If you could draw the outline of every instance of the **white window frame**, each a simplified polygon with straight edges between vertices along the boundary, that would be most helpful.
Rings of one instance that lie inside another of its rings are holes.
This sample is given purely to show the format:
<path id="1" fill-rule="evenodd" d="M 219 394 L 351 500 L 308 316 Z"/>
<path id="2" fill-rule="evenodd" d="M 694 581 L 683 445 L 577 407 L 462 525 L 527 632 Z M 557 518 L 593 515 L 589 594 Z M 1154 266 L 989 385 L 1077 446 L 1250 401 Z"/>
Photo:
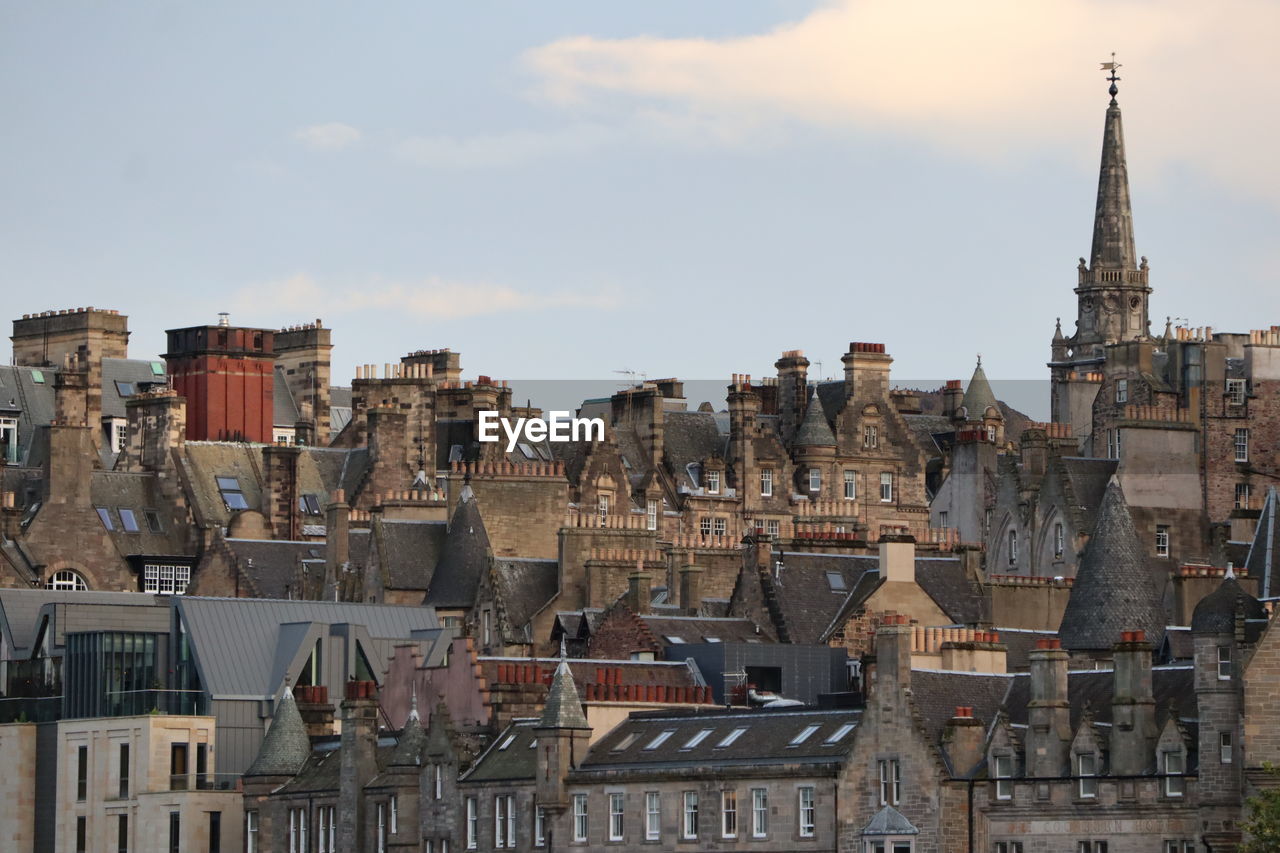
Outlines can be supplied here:
<path id="1" fill-rule="evenodd" d="M 1065 549 L 1065 529 L 1063 523 L 1060 521 L 1055 523 L 1054 530 L 1054 553 L 1055 557 L 1059 557 L 1063 556 Z"/>
<path id="2" fill-rule="evenodd" d="M 780 523 L 777 519 L 766 520 L 766 531 L 770 536 L 775 537 L 779 536 L 780 528 Z"/>
<path id="3" fill-rule="evenodd" d="M 725 535 L 727 531 L 727 522 L 725 518 L 721 517 L 714 517 L 712 521 L 713 525 L 713 534 L 719 536 Z"/>
<path id="4" fill-rule="evenodd" d="M 1164 793 L 1166 797 L 1175 798 L 1180 798 L 1184 796 L 1186 787 L 1185 775 L 1185 759 L 1181 752 L 1173 751 L 1162 752 L 1161 768 L 1164 775 Z"/>
<path id="5" fill-rule="evenodd" d="M 1248 428 L 1237 428 L 1234 432 L 1233 442 L 1234 454 L 1234 458 L 1237 463 L 1247 463 L 1249 460 L 1249 442 L 1250 432 Z"/>
<path id="6" fill-rule="evenodd" d="M 7 442 L 7 455 L 4 460 L 8 464 L 16 464 L 19 460 L 19 445 L 18 418 L 4 417 L 0 419 L 0 443 Z"/>
<path id="7" fill-rule="evenodd" d="M 1128 379 L 1118 379 L 1116 385 L 1116 403 L 1126 403 L 1128 400 Z"/>
<path id="8" fill-rule="evenodd" d="M 46 588 L 56 590 L 63 590 L 84 591 L 88 590 L 88 585 L 83 576 L 73 570 L 63 569 L 54 573 L 46 583 Z"/>
<path id="9" fill-rule="evenodd" d="M 389 799 L 389 830 L 390 834 L 394 835 L 398 833 L 398 801 L 396 796 L 392 795 Z"/>
<path id="10" fill-rule="evenodd" d="M 683 791 L 682 796 L 682 803 L 681 838 L 688 840 L 697 839 L 699 830 L 698 821 L 698 791 Z"/>
<path id="11" fill-rule="evenodd" d="M 651 499 L 646 501 L 646 525 L 648 530 L 653 531 L 658 529 L 658 501 Z"/>
<path id="12" fill-rule="evenodd" d="M 702 536 L 709 536 L 711 533 L 711 520 L 709 516 L 702 516 L 699 521 L 699 529 Z"/>
<path id="13" fill-rule="evenodd" d="M 761 469 L 760 476 L 760 495 L 763 497 L 769 497 L 773 496 L 773 477 L 774 473 L 772 468 Z"/>
<path id="14" fill-rule="evenodd" d="M 385 801 L 376 803 L 376 843 L 375 847 L 376 853 L 386 853 L 387 828 L 386 821 L 386 815 L 387 809 Z M 304 846 L 303 853 L 305 853 L 306 848 Z"/>
<path id="15" fill-rule="evenodd" d="M 494 841 L 494 845 L 495 849 L 506 848 L 504 831 L 506 822 L 505 812 L 507 795 L 502 794 L 493 796 Z"/>
<path id="16" fill-rule="evenodd" d="M 816 828 L 815 791 L 814 786 L 801 786 L 798 790 L 798 832 L 801 837 L 809 838 L 814 836 Z"/>
<path id="17" fill-rule="evenodd" d="M 809 488 L 809 492 L 821 492 L 821 469 L 814 467 L 808 469 Z"/>
<path id="18" fill-rule="evenodd" d="M 438 800 L 442 798 L 443 786 L 443 769 L 441 764 L 434 764 L 434 782 L 433 789 L 434 799 Z"/>
<path id="19" fill-rule="evenodd" d="M 1241 406 L 1245 404 L 1246 400 L 1246 384 L 1244 379 L 1226 379 L 1226 388 L 1229 405 L 1236 406 Z"/>
<path id="20" fill-rule="evenodd" d="M 1217 649 L 1217 678 L 1221 681 L 1230 681 L 1232 677 L 1232 655 L 1230 646 L 1219 646 Z"/>
<path id="21" fill-rule="evenodd" d="M 764 788 L 752 788 L 752 838 L 765 838 L 768 834 L 768 791 Z"/>
<path id="22" fill-rule="evenodd" d="M 1097 788 L 1098 756 L 1094 753 L 1079 753 L 1076 759 L 1078 781 L 1078 796 L 1082 799 L 1097 799 Z"/>
<path id="23" fill-rule="evenodd" d="M 573 842 L 582 843 L 587 841 L 589 825 L 588 826 L 587 794 L 583 793 L 573 794 Z"/>
<path id="24" fill-rule="evenodd" d="M 878 765 L 880 784 L 879 796 L 881 805 L 896 805 L 900 802 L 901 788 L 901 764 L 897 758 L 879 759 Z"/>
<path id="25" fill-rule="evenodd" d="M 878 426 L 871 424 L 864 425 L 863 436 L 863 448 L 872 449 L 878 448 Z"/>
<path id="26" fill-rule="evenodd" d="M 475 797 L 465 797 L 465 837 L 466 849 L 471 850 L 478 849 L 478 822 L 477 801 Z"/>
<path id="27" fill-rule="evenodd" d="M 721 837 L 725 839 L 732 839 L 737 837 L 738 833 L 737 810 L 737 791 L 730 789 L 721 790 Z"/>
<path id="28" fill-rule="evenodd" d="M 318 840 L 319 844 L 318 853 L 336 853 L 336 807 L 332 805 L 319 807 L 319 835 Z"/>
<path id="29" fill-rule="evenodd" d="M 995 779 L 995 795 L 997 800 L 1007 801 L 1013 799 L 1013 755 L 995 755 L 993 762 L 993 775 Z"/>
<path id="30" fill-rule="evenodd" d="M 1248 509 L 1251 502 L 1251 484 L 1247 483 L 1237 483 L 1235 486 L 1235 494 L 1234 507 L 1237 509 Z"/>
<path id="31" fill-rule="evenodd" d="M 661 793 L 656 791 L 648 791 L 645 795 L 645 807 L 646 821 L 645 838 L 649 841 L 659 840 L 661 836 Z"/>
<path id="32" fill-rule="evenodd" d="M 843 471 L 844 500 L 856 500 L 857 496 L 856 471 L 849 469 Z"/>
<path id="33" fill-rule="evenodd" d="M 621 792 L 609 792 L 608 797 L 609 818 L 608 825 L 608 840 L 613 841 L 622 841 L 625 837 L 625 794 Z"/>
<path id="34" fill-rule="evenodd" d="M 1169 533 L 1170 529 L 1170 525 L 1157 524 L 1155 536 L 1155 546 L 1156 556 L 1161 557 L 1168 557 L 1170 552 L 1169 543 L 1170 538 Z"/>
<path id="35" fill-rule="evenodd" d="M 546 822 L 546 813 L 544 808 L 540 806 L 535 806 L 534 811 L 534 847 L 546 847 L 546 834 L 545 830 Z"/>
<path id="36" fill-rule="evenodd" d="M 607 494 L 599 494 L 597 500 L 597 512 L 600 523 L 603 526 L 609 516 L 610 508 L 610 496 Z"/>
<path id="37" fill-rule="evenodd" d="M 259 823 L 259 815 L 257 810 L 249 810 L 245 812 L 245 849 L 246 853 L 259 853 L 258 841 Z"/>
<path id="38" fill-rule="evenodd" d="M 882 472 L 880 480 L 880 501 L 883 503 L 891 503 L 893 500 L 893 472 Z"/>
<path id="39" fill-rule="evenodd" d="M 706 472 L 707 482 L 707 490 L 708 494 L 719 494 L 721 483 L 721 472 L 718 470 L 710 470 Z"/>
<path id="40" fill-rule="evenodd" d="M 1233 763 L 1233 736 L 1231 732 L 1222 730 L 1219 734 L 1219 758 L 1221 764 L 1229 764 Z"/>

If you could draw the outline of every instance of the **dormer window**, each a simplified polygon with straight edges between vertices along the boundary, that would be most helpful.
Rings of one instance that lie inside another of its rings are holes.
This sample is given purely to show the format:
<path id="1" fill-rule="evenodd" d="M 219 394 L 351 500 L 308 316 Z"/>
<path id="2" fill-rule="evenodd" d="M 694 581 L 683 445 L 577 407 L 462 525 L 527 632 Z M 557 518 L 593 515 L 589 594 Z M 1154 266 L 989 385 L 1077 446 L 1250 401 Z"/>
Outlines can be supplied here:
<path id="1" fill-rule="evenodd" d="M 1171 751 L 1162 753 L 1162 770 L 1165 777 L 1164 787 L 1165 797 L 1182 797 L 1185 792 L 1185 779 L 1183 775 L 1185 768 L 1183 755 L 1179 752 Z"/>
<path id="2" fill-rule="evenodd" d="M 1082 753 L 1077 756 L 1077 775 L 1079 779 L 1079 797 L 1083 799 L 1093 799 L 1097 797 L 1097 783 L 1098 763 L 1097 756 L 1092 753 Z"/>
<path id="3" fill-rule="evenodd" d="M 706 472 L 706 489 L 709 494 L 720 494 L 721 472 L 717 470 L 711 470 Z"/>
<path id="4" fill-rule="evenodd" d="M 0 417 L 0 453 L 7 464 L 16 464 L 19 460 L 18 429 L 18 421 L 16 417 Z"/>

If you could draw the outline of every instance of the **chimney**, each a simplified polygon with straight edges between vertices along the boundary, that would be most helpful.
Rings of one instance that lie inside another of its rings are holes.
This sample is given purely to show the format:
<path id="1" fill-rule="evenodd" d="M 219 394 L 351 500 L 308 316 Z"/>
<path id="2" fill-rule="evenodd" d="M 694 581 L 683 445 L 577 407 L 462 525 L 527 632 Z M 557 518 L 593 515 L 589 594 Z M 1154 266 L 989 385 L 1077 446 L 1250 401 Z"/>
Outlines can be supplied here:
<path id="1" fill-rule="evenodd" d="M 851 342 L 848 351 L 842 358 L 845 375 L 845 391 L 846 399 L 856 396 L 860 399 L 889 399 L 889 377 L 892 358 L 886 354 L 884 343 Z"/>
<path id="2" fill-rule="evenodd" d="M 1020 441 L 1021 447 L 1021 460 L 1024 471 L 1028 476 L 1039 477 L 1043 475 L 1047 467 L 1048 451 L 1048 441 L 1044 429 L 1031 428 L 1024 431 Z"/>
<path id="3" fill-rule="evenodd" d="M 1067 770 L 1067 756 L 1072 737 L 1067 686 L 1068 653 L 1062 649 L 1059 639 L 1037 639 L 1036 648 L 1030 651 L 1030 681 L 1029 722 L 1025 743 L 1027 775 L 1034 777 L 1058 777 Z"/>
<path id="4" fill-rule="evenodd" d="M 1159 733 L 1156 726 L 1152 676 L 1152 644 L 1146 641 L 1144 631 L 1122 631 L 1121 642 L 1114 646 L 1114 686 L 1110 748 L 1110 762 L 1113 773 L 1117 775 L 1140 775 L 1147 771 L 1152 762 Z"/>
<path id="5" fill-rule="evenodd" d="M 140 471 L 157 472 L 173 467 L 172 451 L 182 446 L 186 435 L 186 399 L 172 392 L 166 390 L 135 396 L 126 400 L 127 431 L 125 448 L 118 466 L 127 471 Z"/>
<path id="6" fill-rule="evenodd" d="M 968 778 L 985 757 L 985 729 L 981 720 L 973 716 L 973 708 L 969 706 L 956 706 L 954 716 L 946 724 L 943 734 L 943 747 L 949 759 L 953 775 L 959 778 Z"/>
<path id="7" fill-rule="evenodd" d="M 888 582 L 898 582 L 915 583 L 915 538 L 907 534 L 887 534 L 881 536 L 879 542 L 879 569 L 881 578 Z"/>
<path id="8" fill-rule="evenodd" d="M 281 330 L 274 337 L 275 364 L 295 400 L 299 402 L 301 418 L 295 429 L 296 440 L 298 444 L 328 446 L 331 428 L 330 413 L 331 360 L 331 329 L 323 327 L 321 319 L 316 319 L 315 323 Z"/>
<path id="9" fill-rule="evenodd" d="M 368 428 L 368 445 L 370 461 L 370 470 L 360 495 L 376 495 L 405 489 L 409 486 L 416 471 L 410 469 L 405 456 L 408 446 L 408 421 L 405 412 L 390 408 L 376 407 L 368 410 L 366 417 Z"/>
<path id="10" fill-rule="evenodd" d="M 328 687 L 321 685 L 316 686 L 300 686 L 293 689 L 298 710 L 306 726 L 308 736 L 313 738 L 334 735 L 335 710 L 328 696 Z"/>
<path id="11" fill-rule="evenodd" d="M 789 446 L 801 422 L 808 399 L 807 371 L 810 363 L 801 350 L 790 350 L 784 352 L 779 360 L 775 362 L 778 382 L 778 399 L 777 406 L 783 443 Z"/>
<path id="12" fill-rule="evenodd" d="M 337 817 L 339 849 L 353 851 L 363 850 L 365 846 L 363 836 L 365 803 L 364 798 L 365 787 L 378 771 L 376 756 L 378 729 L 378 706 L 375 682 L 349 681 L 346 685 L 346 697 L 342 703 L 341 748 L 340 755 L 338 812 Z"/>
<path id="13" fill-rule="evenodd" d="M 628 608 L 637 615 L 642 615 L 649 612 L 651 603 L 651 575 L 644 570 L 643 561 L 639 560 L 635 571 L 628 576 L 628 589 L 626 601 Z"/>
<path id="14" fill-rule="evenodd" d="M 326 559 L 325 586 L 321 594 L 325 600 L 335 600 L 339 598 L 338 591 L 341 586 L 344 568 L 349 561 L 349 523 L 350 509 L 345 500 L 345 492 L 340 488 L 333 493 L 332 501 L 326 506 Z"/>
<path id="15" fill-rule="evenodd" d="M 964 392 L 962 380 L 947 380 L 943 392 L 943 415 L 950 420 L 956 420 L 962 404 Z"/>
<path id="16" fill-rule="evenodd" d="M 298 540 L 301 535 L 301 513 L 299 507 L 298 461 L 301 451 L 297 446 L 266 445 L 262 448 L 264 477 L 263 509 L 274 538 L 280 540 Z"/>
<path id="17" fill-rule="evenodd" d="M 702 569 L 694 564 L 694 555 L 692 550 L 689 554 L 688 563 L 680 568 L 680 605 L 687 615 L 699 615 L 702 601 L 701 595 Z"/>
<path id="18" fill-rule="evenodd" d="M 905 614 L 888 615 L 876 631 L 874 652 L 875 672 L 875 683 L 871 700 L 881 702 L 883 712 L 897 715 L 901 712 L 901 691 L 909 689 L 911 678 L 911 656 L 914 628 Z"/>

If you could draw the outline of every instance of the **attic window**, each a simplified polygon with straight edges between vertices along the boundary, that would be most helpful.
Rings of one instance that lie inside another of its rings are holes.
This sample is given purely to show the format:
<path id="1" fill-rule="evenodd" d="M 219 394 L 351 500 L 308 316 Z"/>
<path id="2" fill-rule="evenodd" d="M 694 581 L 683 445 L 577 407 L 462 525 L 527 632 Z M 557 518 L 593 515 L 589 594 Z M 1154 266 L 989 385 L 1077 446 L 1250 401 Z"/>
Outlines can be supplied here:
<path id="1" fill-rule="evenodd" d="M 664 637 L 669 643 L 674 644 L 685 644 L 686 641 L 682 637 L 668 635 Z"/>
<path id="2" fill-rule="evenodd" d="M 118 511 L 123 529 L 128 533 L 138 533 L 140 530 L 136 517 L 132 509 L 125 508 L 119 508 Z"/>
<path id="3" fill-rule="evenodd" d="M 116 381 L 115 384 L 119 396 L 124 397 L 134 396 L 135 391 L 133 382 L 120 381 Z"/>
<path id="4" fill-rule="evenodd" d="M 835 744 L 841 740 L 855 728 L 856 723 L 844 723 L 827 737 L 824 743 L 829 744 Z"/>
<path id="5" fill-rule="evenodd" d="M 727 747 L 736 741 L 741 735 L 747 731 L 748 727 L 743 726 L 735 728 L 723 738 L 716 746 L 719 748 Z"/>
<path id="6" fill-rule="evenodd" d="M 834 571 L 827 571 L 826 577 L 832 592 L 841 592 L 847 590 L 847 585 L 844 577 L 840 572 Z"/>
<path id="7" fill-rule="evenodd" d="M 115 527 L 110 514 L 110 509 L 103 507 L 95 507 L 96 511 L 105 529 L 109 531 L 114 531 Z"/>
<path id="8" fill-rule="evenodd" d="M 712 733 L 713 729 L 702 729 L 691 737 L 684 745 L 681 750 L 690 750 L 697 746 L 703 741 Z"/>
<path id="9" fill-rule="evenodd" d="M 144 510 L 144 517 L 147 523 L 148 529 L 150 533 L 157 534 L 162 533 L 163 529 L 159 514 L 153 510 Z"/>
<path id="10" fill-rule="evenodd" d="M 720 643 L 722 642 L 721 638 L 714 636 L 704 636 L 703 638 L 704 642 L 709 643 Z"/>
<path id="11" fill-rule="evenodd" d="M 675 732 L 675 730 L 665 730 L 658 735 L 643 748 L 646 750 L 652 750 L 656 749 L 668 740 Z"/>
<path id="12" fill-rule="evenodd" d="M 819 725 L 813 724 L 807 726 L 803 729 L 794 737 L 790 741 L 789 746 L 798 746 L 808 739 L 811 735 L 819 729 Z"/>
<path id="13" fill-rule="evenodd" d="M 612 747 L 612 751 L 617 752 L 625 750 L 635 742 L 639 737 L 638 733 L 633 732 L 628 734 L 621 740 L 617 744 Z"/>
<path id="14" fill-rule="evenodd" d="M 150 367 L 153 375 L 158 376 L 164 376 L 166 372 L 164 362 L 151 362 Z"/>
<path id="15" fill-rule="evenodd" d="M 529 444 L 523 442 L 518 444 L 518 446 L 522 454 L 528 459 L 532 459 L 536 458 L 534 451 Z"/>
<path id="16" fill-rule="evenodd" d="M 512 734 L 507 737 L 499 747 L 499 751 L 505 750 L 510 747 L 516 738 L 516 734 Z"/>
<path id="17" fill-rule="evenodd" d="M 44 384 L 45 382 L 43 371 L 35 369 L 31 370 L 31 379 L 34 384 Z"/>
<path id="18" fill-rule="evenodd" d="M 220 477 L 215 477 L 222 499 L 229 510 L 244 510 L 250 508 L 243 495 L 238 479 L 234 477 Z"/>
<path id="19" fill-rule="evenodd" d="M 317 516 L 321 515 L 321 510 L 317 496 L 313 494 L 305 494 L 299 497 L 299 508 L 302 513 L 309 515 Z"/>

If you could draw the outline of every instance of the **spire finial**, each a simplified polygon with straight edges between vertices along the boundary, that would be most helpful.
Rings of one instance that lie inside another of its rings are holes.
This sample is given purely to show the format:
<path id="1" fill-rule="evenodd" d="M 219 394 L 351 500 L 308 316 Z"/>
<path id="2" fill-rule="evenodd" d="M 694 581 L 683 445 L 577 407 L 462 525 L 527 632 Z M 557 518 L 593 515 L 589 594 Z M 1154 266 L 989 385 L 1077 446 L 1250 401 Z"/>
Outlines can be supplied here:
<path id="1" fill-rule="evenodd" d="M 1122 65 L 1115 61 L 1115 53 L 1112 52 L 1110 62 L 1101 63 L 1101 70 L 1109 71 L 1110 75 L 1106 78 L 1111 84 L 1108 91 L 1111 96 L 1111 105 L 1117 105 L 1116 97 L 1118 93 L 1118 88 L 1115 84 L 1122 79 L 1117 76 L 1116 72 Z"/>
<path id="2" fill-rule="evenodd" d="M 567 647 L 566 643 L 567 635 L 562 634 L 560 644 L 560 654 L 559 656 L 562 662 L 567 660 Z"/>
<path id="3" fill-rule="evenodd" d="M 981 367 L 982 363 L 982 355 L 980 352 L 976 354 L 977 358 L 977 367 Z"/>
<path id="4" fill-rule="evenodd" d="M 416 693 L 416 682 L 411 682 L 411 705 L 409 714 L 407 719 L 414 720 L 420 720 L 417 704 Z"/>

